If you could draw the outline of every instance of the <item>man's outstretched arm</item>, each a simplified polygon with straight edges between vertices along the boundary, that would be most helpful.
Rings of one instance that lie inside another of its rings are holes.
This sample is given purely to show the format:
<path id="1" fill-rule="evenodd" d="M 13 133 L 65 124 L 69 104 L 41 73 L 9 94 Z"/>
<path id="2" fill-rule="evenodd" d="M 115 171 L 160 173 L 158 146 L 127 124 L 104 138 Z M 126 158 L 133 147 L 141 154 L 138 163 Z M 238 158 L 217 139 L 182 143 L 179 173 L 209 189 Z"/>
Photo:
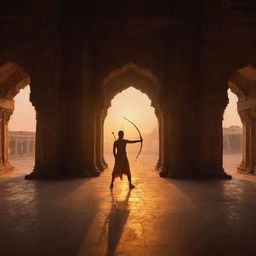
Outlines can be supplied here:
<path id="1" fill-rule="evenodd" d="M 126 140 L 127 143 L 135 143 L 142 142 L 143 141 L 142 137 L 140 140 Z"/>

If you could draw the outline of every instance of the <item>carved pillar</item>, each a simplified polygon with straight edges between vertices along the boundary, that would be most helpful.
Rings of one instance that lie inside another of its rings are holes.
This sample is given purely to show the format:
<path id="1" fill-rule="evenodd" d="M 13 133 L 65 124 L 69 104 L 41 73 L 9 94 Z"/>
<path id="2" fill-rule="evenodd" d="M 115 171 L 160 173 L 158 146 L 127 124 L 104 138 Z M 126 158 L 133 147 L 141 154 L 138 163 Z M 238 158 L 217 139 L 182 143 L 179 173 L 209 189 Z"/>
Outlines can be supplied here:
<path id="1" fill-rule="evenodd" d="M 102 136 L 101 141 L 101 150 L 102 154 L 101 155 L 102 159 L 101 160 L 105 169 L 106 167 L 107 169 L 108 165 L 105 160 L 104 157 L 104 122 L 107 115 L 107 109 L 104 109 L 102 113 L 101 128 L 101 132 Z"/>
<path id="2" fill-rule="evenodd" d="M 227 82 L 224 72 L 224 58 L 223 40 L 224 36 L 223 31 L 223 18 L 225 17 L 228 6 L 226 1 L 210 0 L 203 2 L 202 37 L 202 42 L 201 73 L 202 93 L 199 111 L 199 115 L 201 119 L 200 134 L 200 141 L 201 145 L 199 169 L 199 177 L 211 178 L 230 179 L 232 176 L 225 174 L 222 164 L 223 160 L 223 143 L 222 122 L 224 110 L 228 102 L 226 86 Z"/>
<path id="3" fill-rule="evenodd" d="M 8 124 L 10 117 L 12 113 L 13 112 L 7 111 L 2 111 L 1 116 L 1 150 L 2 148 L 1 154 L 2 164 L 5 165 L 9 163 L 9 155 L 8 138 Z"/>
<path id="4" fill-rule="evenodd" d="M 53 178 L 57 177 L 62 176 L 60 168 L 60 164 L 59 151 L 58 152 L 59 145 L 58 134 L 60 133 L 58 125 L 57 113 L 55 108 L 50 106 L 43 107 L 36 107 L 36 128 L 35 151 L 35 165 L 32 173 L 24 177 L 27 179 L 49 178 Z"/>
<path id="5" fill-rule="evenodd" d="M 163 109 L 162 114 L 162 149 L 161 147 L 162 153 L 162 164 L 160 174 L 159 172 L 160 177 L 165 177 L 170 176 L 170 163 L 171 159 L 170 150 L 169 145 L 170 147 L 170 133 L 169 128 L 170 130 L 169 120 L 169 116 L 170 114 L 167 106 L 163 106 L 162 109 Z"/>
<path id="6" fill-rule="evenodd" d="M 105 169 L 105 166 L 103 162 L 103 150 L 102 146 L 103 142 L 103 127 L 102 112 L 100 108 L 98 111 L 98 113 L 96 113 L 96 164 L 99 170 L 102 171 Z"/>
<path id="7" fill-rule="evenodd" d="M 157 108 L 155 109 L 155 113 L 156 115 L 158 120 L 159 134 L 159 154 L 158 152 L 159 156 L 158 161 L 156 165 L 156 169 L 159 170 L 162 168 L 163 162 L 163 121 L 162 114 L 159 108 Z"/>
<path id="8" fill-rule="evenodd" d="M 14 169 L 14 165 L 13 167 L 9 162 L 9 149 L 8 130 L 8 124 L 10 117 L 13 112 L 14 106 L 14 102 L 10 100 L 2 99 L 0 99 L 0 174 Z"/>
<path id="9" fill-rule="evenodd" d="M 223 168 L 223 142 L 222 123 L 224 111 L 227 102 L 218 102 L 206 101 L 202 103 L 201 108 L 201 155 L 200 159 L 201 165 L 198 175 L 202 177 L 209 178 L 219 178 L 228 179 L 232 177 L 226 174 Z"/>
<path id="10" fill-rule="evenodd" d="M 1 169 L 10 169 L 14 168 L 9 162 L 9 149 L 8 130 L 8 124 L 12 111 L 3 109 L 0 109 L 0 114 L 1 136 L 0 134 L 1 140 Z"/>
<path id="11" fill-rule="evenodd" d="M 238 167 L 238 172 L 243 172 L 255 174 L 256 156 L 256 127 L 255 110 L 251 109 L 246 109 L 248 110 L 239 111 L 239 114 L 241 118 L 243 125 L 243 155 L 241 163 Z"/>
<path id="12" fill-rule="evenodd" d="M 97 121 L 97 113 L 96 109 L 98 108 L 94 95 L 88 95 L 85 100 L 85 105 L 83 115 L 84 122 L 85 126 L 83 129 L 83 135 L 84 151 L 85 155 L 84 156 L 84 164 L 87 172 L 89 176 L 94 177 L 96 177 L 100 175 L 100 171 L 97 166 L 96 157 L 97 149 L 96 145 Z"/>

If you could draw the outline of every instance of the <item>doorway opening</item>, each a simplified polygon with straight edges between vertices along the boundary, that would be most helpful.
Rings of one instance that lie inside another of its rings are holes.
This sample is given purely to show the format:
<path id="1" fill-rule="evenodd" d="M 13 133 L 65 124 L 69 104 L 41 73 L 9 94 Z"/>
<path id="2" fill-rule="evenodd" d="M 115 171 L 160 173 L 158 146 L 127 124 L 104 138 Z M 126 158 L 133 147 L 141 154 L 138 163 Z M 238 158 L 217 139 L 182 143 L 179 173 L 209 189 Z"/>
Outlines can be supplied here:
<path id="1" fill-rule="evenodd" d="M 113 148 L 113 143 L 117 136 L 119 130 L 123 130 L 125 135 L 124 139 L 135 140 L 139 139 L 139 135 L 134 126 L 124 119 L 125 117 L 134 122 L 141 132 L 143 139 L 143 147 L 140 155 L 136 162 L 135 160 L 140 148 L 140 143 L 132 144 L 127 144 L 127 153 L 131 166 L 141 167 L 150 169 L 154 169 L 159 158 L 159 134 L 158 136 L 159 127 L 158 120 L 156 116 L 154 107 L 151 106 L 151 101 L 147 95 L 134 87 L 130 87 L 115 95 L 111 102 L 111 106 L 108 108 L 106 117 L 104 121 L 104 157 L 110 168 L 114 165 Z M 112 133 L 114 131 L 115 138 Z"/>
<path id="2" fill-rule="evenodd" d="M 237 110 L 239 114 L 241 120 L 242 126 L 242 151 L 241 162 L 237 167 L 238 173 L 251 174 L 256 174 L 256 127 L 255 123 L 256 117 L 255 109 L 256 105 L 255 91 L 256 77 L 256 70 L 255 66 L 251 65 L 246 66 L 236 70 L 231 76 L 228 83 L 229 87 L 237 96 Z"/>
<path id="3" fill-rule="evenodd" d="M 226 108 L 224 113 L 223 124 L 223 165 L 225 170 L 228 174 L 233 175 L 237 172 L 237 168 L 241 162 L 242 157 L 243 137 L 243 126 L 239 115 L 237 109 L 237 105 L 238 99 L 237 95 L 232 92 L 231 89 L 228 89 L 228 95 L 229 103 Z"/>
<path id="4" fill-rule="evenodd" d="M 11 163 L 15 166 L 17 171 L 21 170 L 26 169 L 27 172 L 31 172 L 32 168 L 34 167 L 35 157 L 36 121 L 36 112 L 29 99 L 30 93 L 30 86 L 27 86 L 17 94 L 14 99 L 14 110 L 9 122 L 8 127 L 9 149 L 9 158 Z"/>
<path id="5" fill-rule="evenodd" d="M 35 141 L 35 111 L 29 100 L 30 88 L 30 76 L 20 66 L 13 62 L 7 62 L 0 66 L 0 122 L 1 131 L 0 136 L 0 175 L 4 174 L 15 169 L 20 172 L 29 171 L 33 168 L 34 163 Z M 30 155 L 30 159 L 24 159 Z"/>

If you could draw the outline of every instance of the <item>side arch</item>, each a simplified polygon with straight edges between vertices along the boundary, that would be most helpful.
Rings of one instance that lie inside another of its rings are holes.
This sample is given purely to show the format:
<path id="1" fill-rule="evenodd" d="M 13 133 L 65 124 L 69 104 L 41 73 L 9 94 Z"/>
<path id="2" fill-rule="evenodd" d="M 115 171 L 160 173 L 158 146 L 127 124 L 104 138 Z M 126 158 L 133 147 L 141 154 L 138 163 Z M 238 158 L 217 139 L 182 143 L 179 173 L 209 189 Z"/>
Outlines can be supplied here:
<path id="1" fill-rule="evenodd" d="M 237 109 L 243 125 L 243 142 L 242 151 L 243 155 L 241 163 L 238 167 L 238 171 L 241 172 L 255 174 L 256 158 L 256 67 L 252 65 L 248 65 L 235 71 L 231 76 L 228 83 L 229 87 L 232 92 L 236 94 L 238 98 Z"/>
<path id="2" fill-rule="evenodd" d="M 106 117 L 107 113 L 107 109 L 111 106 L 111 101 L 115 95 L 130 87 L 134 87 L 147 95 L 151 101 L 151 105 L 155 108 L 155 113 L 158 120 L 159 126 L 159 159 L 156 167 L 160 170 L 163 165 L 163 142 L 163 121 L 161 105 L 159 103 L 159 95 L 161 88 L 160 82 L 157 78 L 151 71 L 144 68 L 140 67 L 133 63 L 129 63 L 113 71 L 107 76 L 103 79 L 100 100 L 98 104 L 96 116 L 96 133 L 95 137 L 96 143 L 96 163 L 99 169 L 103 170 L 107 166 L 103 156 L 103 129 L 104 121 Z"/>
<path id="3" fill-rule="evenodd" d="M 20 90 L 24 88 L 30 84 L 30 77 L 28 73 L 23 70 L 20 66 L 13 62 L 7 62 L 0 66 L 0 122 L 1 132 L 0 139 L 1 143 L 0 156 L 0 170 L 2 173 L 14 169 L 14 166 L 10 164 L 9 159 L 9 152 L 8 131 L 8 123 L 12 114 L 14 110 L 14 97 L 18 94 Z"/>

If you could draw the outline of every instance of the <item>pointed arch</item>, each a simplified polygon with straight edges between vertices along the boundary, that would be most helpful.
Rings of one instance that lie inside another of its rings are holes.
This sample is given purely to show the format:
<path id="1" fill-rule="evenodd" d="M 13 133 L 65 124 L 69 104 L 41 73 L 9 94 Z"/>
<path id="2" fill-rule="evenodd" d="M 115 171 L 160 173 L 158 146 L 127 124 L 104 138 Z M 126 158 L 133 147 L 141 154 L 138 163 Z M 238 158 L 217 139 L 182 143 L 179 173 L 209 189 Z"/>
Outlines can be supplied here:
<path id="1" fill-rule="evenodd" d="M 119 68 L 114 70 L 104 79 L 103 84 L 103 96 L 105 109 L 109 107 L 111 102 L 115 95 L 121 92 L 129 87 L 133 87 L 148 95 L 152 102 L 152 106 L 156 107 L 158 101 L 158 97 L 160 89 L 160 83 L 158 79 L 150 70 L 140 67 L 133 63 L 129 63 Z"/>
<path id="2" fill-rule="evenodd" d="M 28 85 L 30 84 L 30 76 L 18 65 L 13 62 L 8 62 L 0 66 L 0 97 L 9 100 L 13 100 L 15 96 L 19 93 L 20 90 L 24 88 Z"/>
<path id="3" fill-rule="evenodd" d="M 236 94 L 238 98 L 237 109 L 243 125 L 243 145 L 242 150 L 243 154 L 241 163 L 238 167 L 238 171 L 250 173 L 255 174 L 256 172 L 256 128 L 255 124 L 256 120 L 256 69 L 254 65 L 248 65 L 235 71 L 231 76 L 229 80 L 228 84 L 232 92 Z"/>

